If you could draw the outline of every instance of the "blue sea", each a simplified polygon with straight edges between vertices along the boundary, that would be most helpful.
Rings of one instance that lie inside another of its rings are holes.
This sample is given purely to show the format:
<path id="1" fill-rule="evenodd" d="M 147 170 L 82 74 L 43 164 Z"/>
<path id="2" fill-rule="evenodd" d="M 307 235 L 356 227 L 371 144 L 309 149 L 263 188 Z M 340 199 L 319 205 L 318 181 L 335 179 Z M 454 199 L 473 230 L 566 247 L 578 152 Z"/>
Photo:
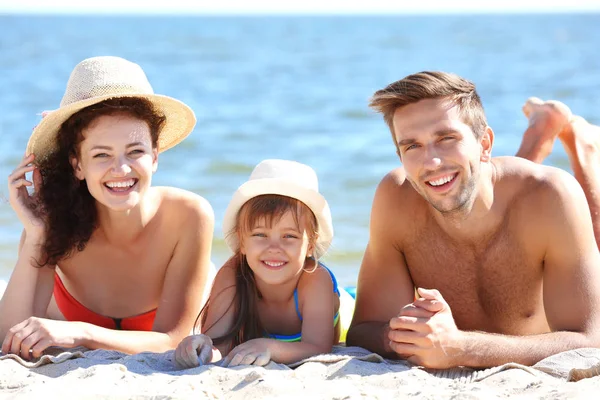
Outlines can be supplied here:
<path id="1" fill-rule="evenodd" d="M 563 100 L 578 114 L 599 124 L 600 68 L 600 14 L 567 15 L 342 16 L 187 17 L 183 16 L 28 16 L 0 15 L 0 175 L 5 179 L 22 158 L 30 131 L 40 119 L 39 112 L 57 108 L 72 68 L 84 58 L 100 55 L 117 55 L 141 64 L 156 92 L 181 99 L 193 108 L 199 121 L 193 133 L 180 146 L 161 154 L 154 184 L 180 187 L 203 195 L 213 206 L 216 217 L 213 261 L 219 266 L 229 255 L 221 229 L 223 213 L 234 190 L 248 177 L 254 165 L 266 157 L 291 159 L 310 164 L 319 174 L 321 190 L 331 205 L 336 236 L 331 251 L 324 259 L 343 285 L 354 285 L 367 241 L 370 207 L 375 188 L 386 172 L 400 165 L 389 132 L 381 117 L 368 109 L 367 102 L 373 92 L 411 73 L 423 70 L 441 70 L 458 73 L 476 83 L 486 109 L 489 122 L 496 134 L 494 155 L 514 155 L 527 124 L 520 107 L 529 96 Z M 21 226 L 7 201 L 6 179 L 0 187 L 0 284 L 8 279 L 15 262 Z M 568 160 L 559 143 L 546 163 L 569 170 Z"/>

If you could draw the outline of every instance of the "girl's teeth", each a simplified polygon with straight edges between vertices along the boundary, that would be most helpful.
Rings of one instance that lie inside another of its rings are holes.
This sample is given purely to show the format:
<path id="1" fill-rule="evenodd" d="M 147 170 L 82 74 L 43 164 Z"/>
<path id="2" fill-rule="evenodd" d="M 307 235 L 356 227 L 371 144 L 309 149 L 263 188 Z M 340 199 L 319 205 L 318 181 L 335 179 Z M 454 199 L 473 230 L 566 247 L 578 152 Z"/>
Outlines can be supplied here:
<path id="1" fill-rule="evenodd" d="M 274 262 L 264 261 L 264 263 L 272 267 L 278 267 L 284 265 L 284 262 Z"/>

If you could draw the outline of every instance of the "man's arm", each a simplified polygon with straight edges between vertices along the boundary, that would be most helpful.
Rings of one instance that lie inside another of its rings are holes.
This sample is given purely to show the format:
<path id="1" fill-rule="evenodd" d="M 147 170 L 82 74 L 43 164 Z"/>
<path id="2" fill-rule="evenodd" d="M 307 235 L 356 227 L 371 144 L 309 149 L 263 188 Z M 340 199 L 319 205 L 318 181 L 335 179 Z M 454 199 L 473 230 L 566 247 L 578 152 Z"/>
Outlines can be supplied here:
<path id="1" fill-rule="evenodd" d="M 358 278 L 356 303 L 353 319 L 347 335 L 347 344 L 362 347 L 387 357 L 397 357 L 390 347 L 388 336 L 390 319 L 396 316 L 405 305 L 412 302 L 414 298 L 414 286 L 403 255 L 398 245 L 398 233 L 405 222 L 398 219 L 398 209 L 403 203 L 401 186 L 404 181 L 404 173 L 402 169 L 397 169 L 387 175 L 379 185 L 373 202 L 370 225 L 370 238 L 363 259 Z"/>
<path id="2" fill-rule="evenodd" d="M 450 308 L 437 291 L 418 291 L 425 300 L 418 300 L 415 305 L 432 301 L 443 304 L 442 310 L 431 317 L 420 321 L 410 317 L 399 316 L 391 321 L 391 326 L 396 329 L 392 334 L 394 342 L 392 346 L 396 352 L 413 355 L 407 359 L 417 364 L 433 368 L 447 368 L 455 366 L 486 367 L 512 362 L 531 365 L 546 357 L 563 351 L 587 347 L 600 347 L 600 255 L 597 248 L 585 197 L 581 188 L 571 176 L 563 171 L 552 169 L 547 178 L 546 188 L 540 189 L 535 208 L 542 210 L 545 223 L 540 223 L 539 232 L 547 237 L 547 248 L 544 263 L 543 289 L 546 317 L 552 332 L 540 335 L 522 336 L 513 336 L 476 332 L 459 331 L 453 321 Z"/>

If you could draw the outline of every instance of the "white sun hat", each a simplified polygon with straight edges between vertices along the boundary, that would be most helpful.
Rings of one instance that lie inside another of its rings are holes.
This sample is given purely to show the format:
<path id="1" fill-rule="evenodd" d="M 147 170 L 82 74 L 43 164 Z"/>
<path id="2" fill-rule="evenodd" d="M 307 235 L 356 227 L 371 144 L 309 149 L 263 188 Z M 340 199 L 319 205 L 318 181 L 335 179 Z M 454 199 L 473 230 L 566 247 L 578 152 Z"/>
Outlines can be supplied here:
<path id="1" fill-rule="evenodd" d="M 167 96 L 155 94 L 145 74 L 139 65 L 119 57 L 107 56 L 87 58 L 76 65 L 70 76 L 63 98 L 58 109 L 48 112 L 37 126 L 33 130 L 27 146 L 27 154 L 35 154 L 36 160 L 40 160 L 57 149 L 56 136 L 62 124 L 75 113 L 87 107 L 112 98 L 141 98 L 149 100 L 158 112 L 166 116 L 166 121 L 159 135 L 158 148 L 160 152 L 164 151 L 178 144 L 192 132 L 196 122 L 194 112 L 183 102 Z"/>
<path id="2" fill-rule="evenodd" d="M 317 174 L 310 166 L 293 161 L 274 159 L 268 159 L 260 162 L 253 170 L 248 181 L 241 185 L 234 194 L 225 212 L 223 223 L 223 229 L 225 236 L 225 242 L 232 251 L 237 251 L 239 247 L 237 235 L 232 232 L 235 226 L 239 210 L 248 200 L 261 195 L 272 194 L 285 196 L 297 199 L 307 205 L 316 216 L 318 227 L 318 234 L 317 245 L 315 249 L 315 258 L 320 258 L 328 249 L 333 238 L 333 227 L 330 209 L 326 200 L 319 192 Z"/>

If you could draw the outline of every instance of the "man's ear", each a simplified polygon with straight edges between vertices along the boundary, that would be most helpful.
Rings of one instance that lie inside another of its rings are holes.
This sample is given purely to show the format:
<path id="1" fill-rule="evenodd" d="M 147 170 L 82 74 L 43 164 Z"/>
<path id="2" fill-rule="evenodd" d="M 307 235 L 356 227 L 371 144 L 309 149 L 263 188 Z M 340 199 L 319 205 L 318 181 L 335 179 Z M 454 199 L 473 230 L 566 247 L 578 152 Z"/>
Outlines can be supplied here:
<path id="1" fill-rule="evenodd" d="M 75 176 L 80 180 L 84 180 L 85 178 L 81 167 L 81 163 L 78 159 L 77 157 L 73 156 L 71 157 L 70 158 L 70 162 L 72 167 L 74 171 Z"/>
<path id="2" fill-rule="evenodd" d="M 492 155 L 492 150 L 494 138 L 494 133 L 492 129 L 487 125 L 480 140 L 481 152 L 480 157 L 480 161 L 487 162 L 491 161 Z"/>
<path id="3" fill-rule="evenodd" d="M 158 151 L 155 147 L 152 151 L 153 162 L 152 165 L 152 171 L 154 174 L 157 170 L 158 164 Z"/>

